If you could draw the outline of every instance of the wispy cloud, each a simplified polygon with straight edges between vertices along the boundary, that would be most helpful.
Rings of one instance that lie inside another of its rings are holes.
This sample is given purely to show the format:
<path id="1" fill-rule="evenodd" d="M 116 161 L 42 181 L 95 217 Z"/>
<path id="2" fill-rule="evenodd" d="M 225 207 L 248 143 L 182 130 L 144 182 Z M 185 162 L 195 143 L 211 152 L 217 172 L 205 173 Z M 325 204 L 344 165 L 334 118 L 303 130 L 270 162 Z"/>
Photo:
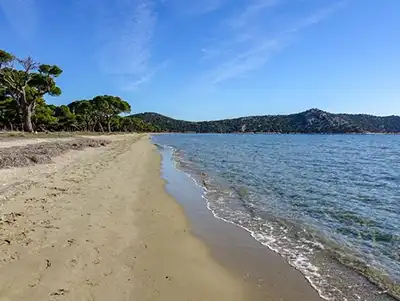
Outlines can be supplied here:
<path id="1" fill-rule="evenodd" d="M 19 36 L 25 39 L 33 38 L 36 29 L 37 23 L 37 11 L 36 7 L 35 0 L 0 0 L 0 8 L 3 12 L 9 23 Z"/>
<path id="2" fill-rule="evenodd" d="M 192 13 L 203 14 L 215 11 L 219 9 L 224 5 L 226 1 L 224 0 L 206 0 L 202 1 L 198 1 L 193 7 L 193 10 L 191 10 Z"/>
<path id="3" fill-rule="evenodd" d="M 208 76 L 212 83 L 216 84 L 230 79 L 236 78 L 243 77 L 249 72 L 259 68 L 265 64 L 270 58 L 273 53 L 280 50 L 283 46 L 282 41 L 278 40 L 265 40 L 257 46 L 250 48 L 246 51 L 238 53 L 233 57 L 228 59 L 222 63 L 213 68 L 207 76 Z"/>
<path id="4" fill-rule="evenodd" d="M 149 0 L 143 0 L 131 1 L 127 0 L 117 2 L 114 11 L 107 12 L 107 16 L 111 21 L 106 28 L 101 28 L 103 44 L 100 56 L 100 68 L 104 73 L 114 77 L 124 88 L 128 86 L 138 86 L 150 80 L 156 73 L 160 69 L 157 63 L 152 62 L 153 44 L 153 39 L 158 18 L 155 1 Z"/>
<path id="5" fill-rule="evenodd" d="M 247 26 L 250 22 L 254 22 L 253 21 L 252 19 L 256 17 L 268 8 L 274 7 L 275 6 L 279 4 L 282 0 L 258 0 L 251 2 L 248 6 L 244 8 L 244 10 L 233 18 L 228 22 L 233 28 L 239 28 Z"/>
<path id="6" fill-rule="evenodd" d="M 181 14 L 186 15 L 201 15 L 213 12 L 218 10 L 224 6 L 230 0 L 203 0 L 199 1 L 179 0 L 161 0 L 161 2 L 172 7 L 175 11 Z"/>
<path id="7" fill-rule="evenodd" d="M 342 1 L 339 1 L 332 4 L 328 6 L 318 10 L 314 13 L 307 17 L 301 20 L 300 21 L 297 25 L 287 31 L 287 33 L 295 33 L 301 30 L 321 22 L 334 12 L 346 6 L 347 2 L 346 0 Z"/>
<path id="8" fill-rule="evenodd" d="M 347 1 L 337 1 L 327 6 L 317 9 L 307 15 L 294 17 L 288 22 L 276 21 L 269 12 L 280 5 L 285 4 L 285 0 L 252 0 L 243 10 L 225 22 L 225 27 L 228 28 L 225 34 L 227 38 L 223 39 L 217 45 L 202 49 L 203 58 L 209 60 L 212 65 L 205 75 L 206 79 L 214 84 L 223 82 L 231 79 L 244 77 L 249 73 L 263 67 L 270 59 L 274 55 L 289 46 L 302 30 L 320 23 L 330 15 L 345 5 Z M 272 23 L 274 26 L 267 26 Z"/>
<path id="9" fill-rule="evenodd" d="M 122 88 L 123 90 L 128 91 L 132 91 L 137 89 L 144 84 L 150 81 L 160 70 L 164 69 L 168 66 L 169 62 L 165 61 L 156 67 L 151 69 L 149 69 L 147 73 L 143 73 L 140 77 L 133 80 L 131 80 L 127 81 L 125 85 Z"/>

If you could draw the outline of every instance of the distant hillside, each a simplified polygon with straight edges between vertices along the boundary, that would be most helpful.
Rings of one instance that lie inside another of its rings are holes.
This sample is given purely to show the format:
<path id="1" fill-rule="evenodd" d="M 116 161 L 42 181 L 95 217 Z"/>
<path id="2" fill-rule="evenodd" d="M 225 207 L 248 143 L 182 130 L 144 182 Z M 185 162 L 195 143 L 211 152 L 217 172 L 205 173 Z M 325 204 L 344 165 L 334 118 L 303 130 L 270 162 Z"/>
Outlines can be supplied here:
<path id="1" fill-rule="evenodd" d="M 362 114 L 334 114 L 317 109 L 312 109 L 301 113 L 286 115 L 272 115 L 245 117 L 213 121 L 193 122 L 173 119 L 156 113 L 144 113 L 131 116 L 142 120 L 166 132 L 186 132 L 209 133 L 226 133 L 249 132 L 303 133 L 400 133 L 400 116 L 395 116 L 381 117 Z"/>

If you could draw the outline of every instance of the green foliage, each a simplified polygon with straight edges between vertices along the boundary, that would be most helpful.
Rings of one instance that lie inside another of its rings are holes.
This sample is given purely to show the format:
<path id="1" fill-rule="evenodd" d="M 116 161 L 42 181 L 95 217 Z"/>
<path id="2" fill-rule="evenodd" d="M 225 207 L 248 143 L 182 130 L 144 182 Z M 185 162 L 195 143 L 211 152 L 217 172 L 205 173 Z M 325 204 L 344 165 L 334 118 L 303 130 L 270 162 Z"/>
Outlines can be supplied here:
<path id="1" fill-rule="evenodd" d="M 120 130 L 124 132 L 159 132 L 159 128 L 148 123 L 138 118 L 134 118 L 129 116 L 127 117 L 121 118 L 120 123 Z"/>
<path id="2" fill-rule="evenodd" d="M 55 80 L 63 71 L 58 66 L 52 65 L 40 65 L 31 58 L 21 59 L 15 57 L 11 54 L 3 50 L 0 50 L 0 89 L 6 97 L 11 97 L 15 102 L 18 108 L 18 114 L 21 114 L 23 123 L 24 130 L 31 132 L 33 131 L 32 116 L 34 114 L 37 102 L 47 94 L 53 96 L 59 96 L 62 90 L 56 85 Z"/>
<path id="3" fill-rule="evenodd" d="M 109 133 L 111 131 L 111 124 L 112 118 L 117 116 L 122 113 L 129 113 L 131 110 L 130 104 L 118 97 L 106 95 L 102 96 L 96 96 L 92 101 L 92 105 L 97 115 L 97 119 L 101 122 L 105 121 L 107 125 Z"/>
<path id="4" fill-rule="evenodd" d="M 105 127 L 111 132 L 154 132 L 160 130 L 140 119 L 129 117 L 123 117 L 119 115 L 130 111 L 130 104 L 118 97 L 110 96 L 105 96 L 98 96 L 90 100 L 80 100 L 74 101 L 67 105 L 56 106 L 46 104 L 43 98 L 37 98 L 35 102 L 35 110 L 32 116 L 32 127 L 37 131 L 102 131 Z M 0 91 L 0 128 L 14 130 L 21 129 L 21 123 L 18 103 L 13 99 Z M 45 73 L 50 72 L 52 67 L 47 65 L 42 68 L 41 72 Z"/>
<path id="5" fill-rule="evenodd" d="M 54 106 L 47 105 L 43 99 L 42 99 L 40 100 L 39 100 L 36 106 L 35 112 L 32 117 L 32 121 L 36 130 L 53 130 L 57 128 L 58 119 L 54 116 L 55 113 Z"/>
<path id="6" fill-rule="evenodd" d="M 11 54 L 5 51 L 0 49 L 0 68 L 3 65 L 10 63 L 14 58 L 15 57 Z"/>
<path id="7" fill-rule="evenodd" d="M 170 132 L 186 132 L 209 133 L 239 133 L 243 132 L 252 133 L 349 133 L 363 133 L 367 132 L 382 133 L 400 133 L 400 117 L 396 116 L 381 117 L 366 115 L 333 114 L 316 109 L 312 109 L 307 111 L 295 114 L 287 115 L 277 115 L 257 116 L 223 120 L 202 122 L 192 122 L 174 119 L 155 113 L 144 113 L 131 116 L 140 119 L 156 127 L 161 131 Z"/>
<path id="8" fill-rule="evenodd" d="M 62 71 L 58 66 L 54 65 L 47 65 L 43 64 L 38 67 L 38 71 L 42 74 L 47 75 L 51 75 L 55 77 L 58 77 L 62 72 Z"/>
<path id="9" fill-rule="evenodd" d="M 11 98 L 7 98 L 3 95 L 0 95 L 0 126 L 2 126 L 9 129 L 9 130 L 13 130 L 16 129 L 17 125 L 20 124 L 19 114 L 15 113 L 17 112 L 17 105 L 15 101 Z"/>
<path id="10" fill-rule="evenodd" d="M 70 111 L 69 107 L 65 105 L 61 105 L 61 106 L 55 108 L 54 111 L 54 115 L 58 120 L 58 129 L 61 130 L 73 130 L 78 127 L 77 122 L 77 116 Z"/>
<path id="11" fill-rule="evenodd" d="M 84 126 L 83 127 L 84 131 L 93 131 L 97 121 L 96 113 L 93 106 L 92 102 L 88 100 L 78 100 L 80 101 L 75 101 L 69 104 L 68 105 L 68 109 L 69 108 L 71 112 L 77 116 L 77 122 Z"/>

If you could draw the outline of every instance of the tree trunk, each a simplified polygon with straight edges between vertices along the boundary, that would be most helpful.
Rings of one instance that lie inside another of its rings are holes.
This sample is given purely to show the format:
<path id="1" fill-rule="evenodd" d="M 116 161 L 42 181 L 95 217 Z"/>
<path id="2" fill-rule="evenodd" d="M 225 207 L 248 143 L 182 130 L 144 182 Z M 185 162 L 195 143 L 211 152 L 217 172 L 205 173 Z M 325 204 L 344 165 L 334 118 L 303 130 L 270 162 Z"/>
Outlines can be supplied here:
<path id="1" fill-rule="evenodd" d="M 111 133 L 111 121 L 109 118 L 107 122 L 108 124 L 108 132 Z"/>
<path id="2" fill-rule="evenodd" d="M 23 127 L 24 131 L 29 132 L 33 132 L 32 117 L 32 108 L 30 105 L 23 107 Z"/>
<path id="3" fill-rule="evenodd" d="M 99 122 L 99 126 L 102 133 L 104 134 L 104 130 L 102 125 L 100 120 Z"/>

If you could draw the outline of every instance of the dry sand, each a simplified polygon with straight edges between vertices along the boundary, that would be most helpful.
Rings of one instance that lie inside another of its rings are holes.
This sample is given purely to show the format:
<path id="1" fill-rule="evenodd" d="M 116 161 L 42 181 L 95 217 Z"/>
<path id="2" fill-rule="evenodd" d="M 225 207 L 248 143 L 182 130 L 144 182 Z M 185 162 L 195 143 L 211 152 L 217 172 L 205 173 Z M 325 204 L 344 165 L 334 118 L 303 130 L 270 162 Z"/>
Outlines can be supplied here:
<path id="1" fill-rule="evenodd" d="M 99 147 L 107 145 L 110 141 L 102 139 L 75 138 L 69 141 L 45 142 L 5 148 L 0 147 L 0 169 L 16 167 L 21 167 L 38 164 L 44 164 L 53 163 L 52 158 L 62 155 L 62 154 L 72 150 L 82 150 L 91 147 Z"/>
<path id="2" fill-rule="evenodd" d="M 54 141 L 56 139 L 48 138 L 24 139 L 22 140 L 8 137 L 6 137 L 7 139 L 0 140 L 0 149 L 13 147 L 20 146 L 32 145 L 42 143 L 50 143 Z M 57 138 L 57 141 L 60 142 L 69 141 L 73 139 L 74 138 L 67 137 L 69 138 Z"/>
<path id="3" fill-rule="evenodd" d="M 187 221 L 182 209 L 164 190 L 164 183 L 160 176 L 160 156 L 149 141 L 148 136 L 131 135 L 102 138 L 114 140 L 106 147 L 70 152 L 54 159 L 52 164 L 0 170 L 0 243 L 0 300 L 174 300 L 246 300 L 242 282 L 212 259 L 202 242 L 190 234 Z"/>

